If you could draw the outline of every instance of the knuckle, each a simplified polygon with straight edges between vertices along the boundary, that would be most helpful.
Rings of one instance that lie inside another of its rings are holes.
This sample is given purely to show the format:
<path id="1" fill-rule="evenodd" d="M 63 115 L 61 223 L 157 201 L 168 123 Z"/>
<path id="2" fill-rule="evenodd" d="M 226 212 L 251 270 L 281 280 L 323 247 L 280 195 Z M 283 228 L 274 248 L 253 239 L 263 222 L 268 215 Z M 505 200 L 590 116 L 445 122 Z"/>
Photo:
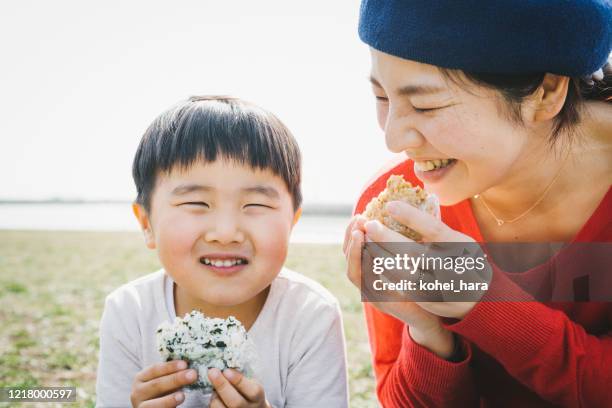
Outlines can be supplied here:
<path id="1" fill-rule="evenodd" d="M 432 228 L 432 233 L 434 237 L 438 237 L 442 236 L 442 235 L 445 230 L 445 225 L 440 222 L 436 223 L 435 223 Z"/>
<path id="2" fill-rule="evenodd" d="M 147 373 L 150 368 L 151 367 L 140 370 L 134 377 L 134 382 L 138 382 L 143 381 L 143 380 L 146 376 Z"/>
<path id="3" fill-rule="evenodd" d="M 165 408 L 171 408 L 176 407 L 178 403 L 177 402 L 174 394 L 170 394 L 162 399 L 162 406 Z"/>
<path id="4" fill-rule="evenodd" d="M 225 381 L 219 380 L 214 384 L 215 389 L 220 393 L 224 391 L 227 387 L 227 383 Z"/>
<path id="5" fill-rule="evenodd" d="M 146 387 L 149 389 L 150 393 L 157 395 L 158 394 L 163 390 L 161 382 L 159 379 L 155 379 L 148 382 Z"/>
<path id="6" fill-rule="evenodd" d="M 143 392 L 143 387 L 144 387 L 143 383 L 135 383 L 132 387 L 130 397 L 132 401 L 139 401 Z"/>
<path id="7" fill-rule="evenodd" d="M 171 376 L 170 382 L 171 384 L 173 389 L 179 388 L 186 382 L 186 378 L 184 373 L 176 373 Z"/>
<path id="8" fill-rule="evenodd" d="M 238 375 L 236 379 L 232 382 L 234 386 L 239 387 L 245 382 L 244 377 L 243 375 Z"/>
<path id="9" fill-rule="evenodd" d="M 353 278 L 354 280 L 356 274 L 354 270 L 355 269 L 350 266 L 347 268 L 347 272 L 346 274 L 349 279 L 349 280 L 353 281 Z"/>
<path id="10" fill-rule="evenodd" d="M 133 391 L 130 395 L 130 401 L 133 407 L 138 407 L 139 405 L 139 400 L 136 395 L 135 395 Z"/>
<path id="11" fill-rule="evenodd" d="M 163 373 L 165 365 L 163 364 L 165 363 L 157 363 L 151 367 L 151 371 L 154 376 L 156 377 Z"/>
<path id="12" fill-rule="evenodd" d="M 259 401 L 264 399 L 264 391 L 262 387 L 260 386 L 258 386 L 255 391 L 253 398 L 254 400 Z"/>

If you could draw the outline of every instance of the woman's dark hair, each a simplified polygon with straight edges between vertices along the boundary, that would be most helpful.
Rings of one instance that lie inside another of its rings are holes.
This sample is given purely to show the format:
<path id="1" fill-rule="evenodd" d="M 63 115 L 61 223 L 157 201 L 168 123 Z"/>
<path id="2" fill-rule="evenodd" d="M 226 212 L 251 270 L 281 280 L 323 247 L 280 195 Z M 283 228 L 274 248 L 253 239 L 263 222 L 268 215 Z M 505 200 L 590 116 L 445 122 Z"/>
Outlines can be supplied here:
<path id="1" fill-rule="evenodd" d="M 137 190 L 136 202 L 144 207 L 148 213 L 151 209 L 151 198 L 159 173 L 170 173 L 174 168 L 187 169 L 197 162 L 211 163 L 218 159 L 228 159 L 255 169 L 270 170 L 284 181 L 292 198 L 295 211 L 299 208 L 302 200 L 301 191 L 301 156 L 297 143 L 288 129 L 278 118 L 269 112 L 252 104 L 237 98 L 222 96 L 196 96 L 178 104 L 157 117 L 144 133 L 134 159 L 132 171 Z"/>
<path id="2" fill-rule="evenodd" d="M 526 97 L 534 93 L 542 83 L 545 73 L 522 74 L 518 75 L 468 72 L 439 68 L 443 75 L 448 79 L 461 86 L 466 80 L 478 85 L 484 86 L 500 92 L 509 108 L 510 118 L 518 123 L 522 123 L 520 104 Z M 578 77 L 570 77 L 567 95 L 563 107 L 554 119 L 554 125 L 549 140 L 550 144 L 557 141 L 562 131 L 570 130 L 580 122 L 583 104 L 584 100 L 595 100 L 612 102 L 612 68 L 609 63 L 604 69 L 604 78 L 600 80 Z"/>

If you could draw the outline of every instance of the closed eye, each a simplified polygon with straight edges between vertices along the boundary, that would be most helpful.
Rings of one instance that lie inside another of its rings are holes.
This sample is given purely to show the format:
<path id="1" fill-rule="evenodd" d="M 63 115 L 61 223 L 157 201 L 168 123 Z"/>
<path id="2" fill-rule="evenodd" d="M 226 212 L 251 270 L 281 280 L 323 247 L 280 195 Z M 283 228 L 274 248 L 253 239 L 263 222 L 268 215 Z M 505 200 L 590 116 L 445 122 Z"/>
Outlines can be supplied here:
<path id="1" fill-rule="evenodd" d="M 429 108 L 421 108 L 415 107 L 413 106 L 414 111 L 418 113 L 430 112 L 431 111 L 439 110 L 451 107 L 455 105 L 454 103 L 453 103 L 442 106 L 433 107 Z"/>
<path id="2" fill-rule="evenodd" d="M 375 97 L 377 101 L 377 102 L 386 103 L 388 102 L 388 98 L 387 97 L 379 96 L 375 96 Z"/>
<path id="3" fill-rule="evenodd" d="M 414 111 L 419 113 L 433 111 L 441 108 L 421 108 L 413 107 Z"/>
<path id="4" fill-rule="evenodd" d="M 209 205 L 207 203 L 203 202 L 185 202 L 178 205 L 189 205 L 202 206 L 209 207 Z"/>
<path id="5" fill-rule="evenodd" d="M 274 208 L 272 207 L 264 204 L 254 203 L 249 203 L 251 204 L 247 204 L 243 207 L 253 207 L 270 208 Z"/>

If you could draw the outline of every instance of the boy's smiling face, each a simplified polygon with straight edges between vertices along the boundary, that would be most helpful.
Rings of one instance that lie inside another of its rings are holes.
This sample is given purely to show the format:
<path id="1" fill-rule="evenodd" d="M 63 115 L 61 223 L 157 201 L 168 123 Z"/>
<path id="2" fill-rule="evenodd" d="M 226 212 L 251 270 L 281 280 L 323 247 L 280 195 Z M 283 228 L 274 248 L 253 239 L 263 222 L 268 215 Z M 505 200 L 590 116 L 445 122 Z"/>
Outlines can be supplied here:
<path id="1" fill-rule="evenodd" d="M 259 170 L 231 161 L 219 159 L 211 163 L 197 162 L 187 170 L 176 168 L 169 174 L 159 174 L 151 200 L 151 210 L 149 215 L 139 206 L 135 204 L 138 218 L 145 232 L 145 239 L 148 247 L 157 249 L 160 260 L 166 271 L 181 289 L 187 292 L 191 297 L 216 306 L 234 306 L 248 301 L 267 288 L 280 271 L 286 258 L 290 234 L 296 218 L 291 196 L 283 180 L 269 169 Z"/>

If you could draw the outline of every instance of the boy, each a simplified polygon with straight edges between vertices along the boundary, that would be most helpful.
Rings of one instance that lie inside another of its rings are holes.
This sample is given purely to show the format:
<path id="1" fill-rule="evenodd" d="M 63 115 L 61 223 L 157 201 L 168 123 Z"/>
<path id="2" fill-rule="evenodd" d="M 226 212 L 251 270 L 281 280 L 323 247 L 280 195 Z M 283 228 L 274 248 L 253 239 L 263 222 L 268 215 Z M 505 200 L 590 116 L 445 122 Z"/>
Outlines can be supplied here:
<path id="1" fill-rule="evenodd" d="M 300 214 L 300 154 L 297 144 L 286 127 L 273 115 L 249 103 L 230 97 L 193 97 L 160 115 L 144 134 L 134 159 L 133 174 L 138 194 L 133 210 L 140 224 L 148 248 L 157 250 L 163 269 L 121 286 L 107 297 L 100 327 L 100 350 L 97 383 L 97 407 L 142 407 L 207 406 L 209 400 L 200 392 L 183 393 L 181 387 L 196 381 L 198 374 L 182 361 L 163 362 L 156 345 L 156 329 L 159 324 L 198 309 L 206 316 L 225 318 L 233 314 L 244 325 L 258 352 L 258 364 L 254 378 L 247 378 L 237 371 L 209 369 L 208 376 L 215 389 L 210 407 L 348 407 L 346 363 L 341 314 L 336 299 L 318 283 L 282 267 L 287 254 L 290 233 Z"/>

